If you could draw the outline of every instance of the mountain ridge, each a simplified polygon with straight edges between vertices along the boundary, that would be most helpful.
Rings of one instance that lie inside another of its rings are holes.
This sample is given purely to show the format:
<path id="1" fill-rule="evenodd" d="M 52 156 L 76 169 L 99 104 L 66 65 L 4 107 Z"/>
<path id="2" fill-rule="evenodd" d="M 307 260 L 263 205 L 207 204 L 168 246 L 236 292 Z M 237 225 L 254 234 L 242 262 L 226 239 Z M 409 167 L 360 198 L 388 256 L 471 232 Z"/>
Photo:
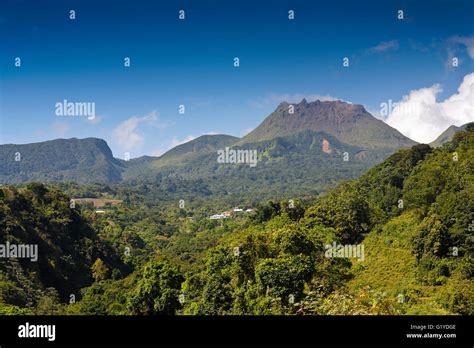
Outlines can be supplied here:
<path id="1" fill-rule="evenodd" d="M 352 104 L 340 101 L 323 101 L 317 100 L 309 103 L 304 99 L 299 103 L 293 104 L 285 102 L 280 103 L 276 109 L 256 128 L 243 138 L 239 143 L 251 142 L 257 139 L 264 140 L 278 136 L 293 134 L 303 130 L 323 131 L 333 135 L 342 141 L 351 145 L 362 146 L 369 148 L 396 148 L 412 146 L 416 143 L 382 121 L 377 119 L 367 112 L 361 104 Z"/>
<path id="2" fill-rule="evenodd" d="M 114 157 L 106 142 L 99 138 L 71 139 L 58 139 L 40 143 L 17 145 L 0 145 L 0 161 L 7 164 L 0 169 L 0 182 L 15 183 L 30 181 L 50 181 L 86 183 L 150 183 L 161 186 L 166 178 L 166 190 L 176 190 L 176 183 L 170 184 L 168 180 L 179 180 L 181 186 L 204 185 L 206 194 L 218 193 L 227 195 L 230 189 L 216 185 L 233 186 L 237 183 L 241 186 L 235 191 L 243 193 L 242 188 L 260 192 L 262 188 L 272 193 L 276 189 L 289 194 L 298 194 L 305 187 L 309 190 L 322 191 L 335 184 L 334 180 L 345 180 L 350 179 L 383 160 L 399 148 L 416 143 L 368 113 L 362 105 L 345 103 L 340 101 L 325 102 L 317 101 L 308 103 L 304 98 L 299 104 L 283 102 L 253 131 L 241 138 L 223 134 L 204 135 L 175 147 L 158 157 L 144 156 L 126 161 Z M 228 147 L 232 149 L 249 149 L 257 151 L 259 167 L 245 170 L 243 165 L 217 163 L 217 152 Z M 21 153 L 21 161 L 16 162 L 14 156 L 17 151 Z M 292 104 L 294 113 L 288 113 Z"/>
<path id="3" fill-rule="evenodd" d="M 455 133 L 465 130 L 467 126 L 470 123 L 466 123 L 466 124 L 459 126 L 452 125 L 450 126 L 438 136 L 435 140 L 428 144 L 431 146 L 434 147 L 440 147 L 445 143 L 451 140 L 453 137 Z"/>
<path id="4" fill-rule="evenodd" d="M 0 181 L 7 181 L 15 183 L 30 181 L 75 181 L 79 183 L 90 182 L 89 177 L 94 176 L 96 182 L 117 182 L 121 180 L 121 174 L 125 168 L 125 162 L 114 157 L 106 141 L 98 138 L 70 139 L 57 139 L 36 143 L 15 145 L 15 144 L 0 145 Z"/>

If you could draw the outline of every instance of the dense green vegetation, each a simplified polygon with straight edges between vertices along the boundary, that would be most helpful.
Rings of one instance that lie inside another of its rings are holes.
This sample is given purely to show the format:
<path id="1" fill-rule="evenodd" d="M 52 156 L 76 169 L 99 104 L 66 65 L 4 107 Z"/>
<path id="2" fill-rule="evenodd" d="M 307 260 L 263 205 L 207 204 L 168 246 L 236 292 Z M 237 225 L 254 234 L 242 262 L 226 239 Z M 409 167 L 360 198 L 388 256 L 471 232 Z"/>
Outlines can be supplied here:
<path id="1" fill-rule="evenodd" d="M 93 138 L 79 139 L 74 138 L 70 139 L 59 139 L 38 143 L 19 145 L 12 144 L 0 145 L 0 182 L 17 183 L 31 181 L 51 182 L 56 181 L 68 181 L 81 183 L 98 182 L 116 182 L 121 180 L 121 174 L 125 167 L 126 162 L 114 158 L 110 149 L 104 140 Z"/>
<path id="2" fill-rule="evenodd" d="M 149 198 L 154 189 L 139 184 L 118 188 L 113 186 L 64 184 L 60 186 L 31 183 L 20 187 L 7 186 L 0 189 L 0 242 L 39 243 L 39 261 L 0 259 L 0 314 L 58 313 L 69 314 L 133 314 L 146 315 L 169 314 L 308 314 L 329 315 L 352 314 L 474 314 L 473 251 L 474 211 L 474 129 L 468 126 L 440 148 L 419 145 L 399 151 L 355 180 L 345 182 L 322 195 L 297 199 L 283 195 L 280 199 L 262 203 L 243 198 L 256 212 L 222 220 L 209 220 L 209 215 L 234 207 L 228 202 L 212 195 L 204 199 L 197 192 L 181 209 L 175 196 L 153 202 Z M 105 214 L 96 214 L 91 206 L 86 204 L 70 208 L 69 198 L 61 191 L 123 199 L 122 205 L 107 207 Z M 364 245 L 364 259 L 326 256 L 325 250 L 334 243 Z M 272 146 L 286 146 L 284 142 L 275 141 Z M 70 301 L 70 294 L 76 294 L 76 301 Z"/>
<path id="3" fill-rule="evenodd" d="M 159 190 L 176 199 L 181 195 L 199 197 L 210 199 L 218 198 L 229 202 L 235 197 L 239 199 L 250 197 L 259 200 L 279 199 L 305 195 L 314 195 L 332 188 L 340 181 L 354 178 L 362 174 L 367 168 L 387 157 L 393 150 L 366 151 L 364 148 L 347 145 L 330 135 L 322 132 L 304 131 L 296 134 L 264 141 L 233 146 L 237 149 L 252 149 L 258 152 L 258 165 L 250 168 L 248 164 L 231 165 L 218 163 L 215 151 L 188 158 L 178 165 L 164 165 L 161 159 L 148 165 L 150 167 L 126 182 L 135 186 L 143 182 L 152 190 Z M 331 153 L 323 152 L 322 145 L 324 140 L 329 141 Z M 344 152 L 348 153 L 349 161 L 344 161 Z"/>
<path id="4" fill-rule="evenodd" d="M 22 258 L 2 258 L 0 264 L 0 278 L 2 285 L 0 292 L 0 301 L 16 306 L 40 309 L 46 302 L 57 300 L 67 301 L 71 294 L 78 294 L 81 288 L 91 284 L 93 280 L 90 270 L 96 260 L 103 260 L 110 269 L 114 269 L 115 274 L 127 274 L 130 268 L 122 262 L 110 242 L 100 239 L 90 223 L 91 213 L 71 209 L 69 199 L 60 191 L 53 187 L 49 188 L 37 183 L 30 183 L 23 188 L 5 187 L 0 190 L 0 244 L 4 245 L 7 241 L 12 244 L 29 245 L 38 245 L 38 261 Z"/>

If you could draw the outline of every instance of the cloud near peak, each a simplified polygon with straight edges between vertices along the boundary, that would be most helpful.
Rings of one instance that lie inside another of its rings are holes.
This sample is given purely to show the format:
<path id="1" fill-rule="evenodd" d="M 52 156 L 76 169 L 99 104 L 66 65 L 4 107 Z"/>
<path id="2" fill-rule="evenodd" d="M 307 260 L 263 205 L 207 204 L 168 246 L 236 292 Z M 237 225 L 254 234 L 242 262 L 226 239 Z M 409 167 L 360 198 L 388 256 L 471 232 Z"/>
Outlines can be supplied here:
<path id="1" fill-rule="evenodd" d="M 143 144 L 144 140 L 144 135 L 140 132 L 139 127 L 142 124 L 152 124 L 158 120 L 158 115 L 156 111 L 153 111 L 148 114 L 141 117 L 137 116 L 133 116 L 119 124 L 113 131 L 114 141 L 118 145 L 125 150 L 132 150 L 140 148 Z"/>
<path id="2" fill-rule="evenodd" d="M 439 102 L 436 99 L 437 95 L 442 92 L 442 87 L 438 84 L 425 88 L 410 91 L 410 93 L 402 98 L 388 115 L 386 123 L 400 131 L 404 135 L 416 141 L 423 143 L 428 143 L 434 140 L 445 130 L 452 125 L 459 126 L 474 121 L 474 72 L 465 76 L 456 93 L 443 101 Z"/>

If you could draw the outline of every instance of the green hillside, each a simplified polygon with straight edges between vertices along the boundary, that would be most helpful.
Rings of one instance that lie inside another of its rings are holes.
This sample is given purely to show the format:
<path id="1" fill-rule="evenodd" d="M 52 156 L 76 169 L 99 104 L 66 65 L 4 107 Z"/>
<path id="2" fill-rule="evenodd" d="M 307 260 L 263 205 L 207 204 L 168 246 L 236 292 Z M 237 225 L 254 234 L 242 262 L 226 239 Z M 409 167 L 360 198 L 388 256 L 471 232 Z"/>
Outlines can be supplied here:
<path id="1" fill-rule="evenodd" d="M 74 138 L 70 139 L 59 139 L 38 143 L 19 145 L 14 144 L 0 145 L 0 182 L 7 183 L 16 183 L 32 181 L 62 182 L 71 181 L 80 183 L 97 182 L 117 182 L 121 180 L 121 174 L 125 167 L 125 162 L 114 158 L 110 149 L 104 140 L 93 138 L 79 139 Z"/>
<path id="2" fill-rule="evenodd" d="M 202 200 L 203 204 L 180 206 L 164 201 L 160 204 L 146 204 L 146 197 L 140 193 L 150 189 L 145 185 L 139 188 L 122 187 L 120 191 L 109 186 L 94 185 L 94 189 L 115 198 L 118 193 L 128 197 L 119 205 L 107 207 L 99 214 L 88 204 L 71 207 L 69 199 L 57 187 L 31 183 L 17 188 L 10 186 L 0 189 L 0 243 L 37 244 L 39 249 L 37 263 L 25 259 L 5 258 L 0 262 L 0 312 L 4 314 L 137 314 L 141 315 L 170 314 L 213 315 L 242 314 L 272 315 L 277 314 L 352 315 L 454 314 L 474 315 L 473 251 L 474 207 L 474 128 L 469 124 L 464 131 L 456 133 L 451 141 L 436 149 L 424 144 L 400 150 L 355 180 L 343 182 L 323 194 L 286 198 L 255 204 L 251 213 L 240 212 L 224 220 L 210 220 L 209 216 L 232 208 L 227 202 L 215 198 Z M 327 134 L 308 131 L 291 136 L 258 143 L 264 162 L 276 160 L 291 148 L 295 162 L 283 162 L 282 167 L 318 160 L 329 166 L 342 150 L 356 151 Z M 331 144 L 332 152 L 319 151 L 323 138 Z M 71 293 L 77 295 L 77 301 L 70 302 Z M 66 190 L 82 188 L 65 185 Z"/>
<path id="3" fill-rule="evenodd" d="M 127 164 L 127 168 L 122 176 L 125 181 L 130 180 L 143 180 L 144 177 L 149 182 L 154 182 L 157 176 L 160 177 L 159 173 L 162 169 L 179 166 L 209 153 L 216 153 L 217 150 L 234 144 L 239 138 L 227 135 L 203 135 L 186 143 L 176 146 L 159 157 L 144 156 L 139 158 L 130 160 Z"/>
<path id="4" fill-rule="evenodd" d="M 37 245 L 36 260 L 31 258 L 14 258 L 2 256 L 0 260 L 0 313 L 11 311 L 15 312 L 21 307 L 42 311 L 47 310 L 47 306 L 52 305 L 58 301 L 69 302 L 71 294 L 80 299 L 80 289 L 91 284 L 94 279 L 91 268 L 99 259 L 105 267 L 117 268 L 117 272 L 127 272 L 127 268 L 122 262 L 118 253 L 109 242 L 101 239 L 91 223 L 89 213 L 84 214 L 78 209 L 70 207 L 70 200 L 57 189 L 48 189 L 41 184 L 31 183 L 20 189 L 9 187 L 0 188 L 0 245 L 4 246 L 7 242 L 13 245 Z"/>
<path id="5" fill-rule="evenodd" d="M 472 254 L 473 250 L 472 229 L 474 214 L 472 199 L 474 192 L 473 172 L 474 166 L 474 132 L 465 132 L 457 135 L 448 147 L 434 150 L 424 144 L 400 151 L 356 181 L 345 183 L 325 195 L 314 205 L 307 208 L 303 218 L 294 217 L 279 205 L 270 205 L 270 220 L 228 236 L 207 257 L 206 265 L 201 274 L 202 280 L 189 282 L 191 296 L 197 300 L 188 307 L 188 313 L 218 314 L 231 313 L 277 314 L 286 313 L 340 314 L 474 314 L 474 291 Z M 324 259 L 322 246 L 333 241 L 352 244 L 359 243 L 365 246 L 365 260 L 361 262 L 354 259 Z M 230 251 L 239 246 L 239 257 L 234 257 Z M 289 301 L 291 295 L 295 303 Z"/>
<path id="6" fill-rule="evenodd" d="M 303 131 L 299 133 L 264 141 L 231 146 L 235 150 L 256 150 L 258 158 L 256 166 L 252 167 L 245 163 L 237 164 L 217 163 L 217 151 L 200 154 L 182 155 L 176 160 L 174 156 L 146 163 L 147 168 L 132 176 L 128 183 L 145 182 L 154 184 L 164 190 L 177 190 L 182 197 L 193 193 L 182 189 L 186 187 L 201 188 L 201 196 L 216 198 L 229 197 L 233 195 L 263 199 L 269 199 L 285 196 L 308 195 L 319 193 L 335 186 L 339 181 L 355 178 L 371 166 L 387 157 L 394 150 L 388 149 L 369 150 L 343 143 L 333 136 L 322 132 Z M 330 149 L 327 153 L 323 151 L 323 141 L 328 143 Z M 347 162 L 343 159 L 347 151 Z"/>
<path id="7" fill-rule="evenodd" d="M 172 158 L 175 159 L 180 158 L 183 156 L 188 156 L 193 153 L 196 154 L 201 154 L 204 152 L 213 152 L 226 146 L 230 146 L 234 143 L 239 140 L 239 138 L 227 135 L 204 135 L 188 142 L 177 146 L 160 156 L 160 160 L 164 160 Z"/>

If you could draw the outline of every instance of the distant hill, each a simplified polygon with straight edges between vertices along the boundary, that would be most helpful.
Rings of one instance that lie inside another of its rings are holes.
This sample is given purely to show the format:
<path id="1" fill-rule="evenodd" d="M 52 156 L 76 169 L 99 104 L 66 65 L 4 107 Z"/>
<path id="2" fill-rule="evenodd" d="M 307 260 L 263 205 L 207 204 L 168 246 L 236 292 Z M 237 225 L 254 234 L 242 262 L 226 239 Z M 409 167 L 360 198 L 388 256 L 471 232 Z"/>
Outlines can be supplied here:
<path id="1" fill-rule="evenodd" d="M 159 158 L 163 160 L 166 159 L 174 158 L 172 159 L 181 158 L 184 156 L 188 156 L 188 158 L 190 154 L 201 154 L 204 152 L 208 152 L 215 151 L 226 146 L 231 146 L 240 139 L 234 136 L 226 135 L 204 135 L 183 144 L 177 146 L 168 151 Z"/>
<path id="2" fill-rule="evenodd" d="M 0 146 L 0 182 L 16 183 L 30 181 L 72 181 L 80 183 L 95 182 L 117 182 L 121 180 L 121 174 L 125 167 L 125 162 L 114 158 L 110 149 L 104 140 L 95 138 L 73 139 L 58 139 L 44 142 L 20 145 L 9 144 Z"/>
<path id="3" fill-rule="evenodd" d="M 0 183 L 16 183 L 29 181 L 95 183 L 123 183 L 130 185 L 144 183 L 151 184 L 161 194 L 193 194 L 201 197 L 239 195 L 266 198 L 284 195 L 316 194 L 334 186 L 340 181 L 354 178 L 370 167 L 382 161 L 399 148 L 409 146 L 415 143 L 381 121 L 376 119 L 361 106 L 337 101 L 308 103 L 304 100 L 298 104 L 294 104 L 294 113 L 289 113 L 290 104 L 284 102 L 253 131 L 242 139 L 227 135 L 205 135 L 175 147 L 159 157 L 145 156 L 127 161 L 115 159 L 106 142 L 100 139 L 60 139 L 41 143 L 21 145 L 0 145 L 0 161 L 6 164 L 0 168 Z M 257 151 L 257 162 L 254 167 L 240 163 L 219 163 L 217 151 L 232 150 Z M 21 156 L 20 161 L 14 161 L 17 151 Z"/>
<path id="4" fill-rule="evenodd" d="M 452 125 L 449 127 L 442 133 L 432 142 L 429 145 L 433 147 L 440 147 L 445 143 L 451 140 L 453 137 L 455 133 L 465 130 L 468 124 L 465 124 L 459 127 Z"/>
<path id="5" fill-rule="evenodd" d="M 341 141 L 351 145 L 374 149 L 375 148 L 390 148 L 395 149 L 412 146 L 416 143 L 382 121 L 375 118 L 360 105 L 347 103 L 340 101 L 316 101 L 308 103 L 304 98 L 300 103 L 290 104 L 286 102 L 281 103 L 274 112 L 267 117 L 260 125 L 242 139 L 240 143 L 254 142 L 297 133 L 304 130 L 321 131 L 333 135 Z"/>
<path id="6" fill-rule="evenodd" d="M 146 176 L 148 181 L 155 181 L 157 173 L 166 167 L 180 166 L 200 156 L 210 153 L 215 153 L 218 149 L 233 145 L 239 138 L 228 135 L 204 135 L 185 143 L 179 145 L 171 149 L 159 157 L 155 157 L 145 156 L 130 160 L 127 164 L 127 170 L 122 176 L 124 180 L 129 180 L 140 179 Z"/>
<path id="7" fill-rule="evenodd" d="M 161 157 L 145 161 L 138 167 L 133 165 L 133 160 L 123 176 L 127 181 L 139 181 L 160 183 L 168 190 L 182 190 L 186 187 L 199 187 L 197 194 L 208 195 L 216 194 L 226 196 L 234 194 L 239 195 L 251 192 L 258 193 L 259 197 L 269 198 L 275 195 L 315 194 L 334 186 L 338 181 L 354 178 L 373 165 L 380 162 L 401 147 L 408 147 L 416 143 L 371 115 L 361 106 L 338 101 L 332 102 L 317 102 L 308 103 L 304 100 L 298 104 L 294 104 L 294 114 L 289 111 L 290 104 L 284 102 L 253 131 L 241 139 L 222 135 L 204 136 L 170 150 Z M 258 151 L 258 165 L 254 168 L 244 165 L 218 164 L 217 159 L 217 151 L 226 147 L 233 149 L 252 149 Z M 179 185 L 170 184 L 169 180 L 180 181 Z M 348 156 L 348 161 L 343 160 L 344 151 Z M 330 148 L 325 152 L 325 146 Z"/>
<path id="8" fill-rule="evenodd" d="M 392 153 L 391 149 L 368 150 L 362 147 L 353 146 L 342 142 L 332 135 L 322 132 L 315 132 L 307 130 L 290 135 L 252 143 L 237 144 L 228 148 L 232 150 L 256 150 L 258 155 L 257 166 L 251 167 L 247 164 L 218 163 L 216 150 L 187 156 L 185 161 L 172 161 L 168 158 L 163 157 L 150 161 L 140 170 L 130 167 L 124 175 L 127 181 L 140 182 L 153 182 L 165 190 L 189 195 L 191 193 L 201 196 L 216 195 L 226 197 L 233 195 L 238 197 L 249 196 L 263 198 L 270 198 L 278 196 L 305 195 L 317 194 L 334 186 L 340 181 L 357 177 L 374 164 L 380 162 Z M 346 152 L 347 161 L 343 160 Z M 130 176 L 130 170 L 135 173 Z"/>

